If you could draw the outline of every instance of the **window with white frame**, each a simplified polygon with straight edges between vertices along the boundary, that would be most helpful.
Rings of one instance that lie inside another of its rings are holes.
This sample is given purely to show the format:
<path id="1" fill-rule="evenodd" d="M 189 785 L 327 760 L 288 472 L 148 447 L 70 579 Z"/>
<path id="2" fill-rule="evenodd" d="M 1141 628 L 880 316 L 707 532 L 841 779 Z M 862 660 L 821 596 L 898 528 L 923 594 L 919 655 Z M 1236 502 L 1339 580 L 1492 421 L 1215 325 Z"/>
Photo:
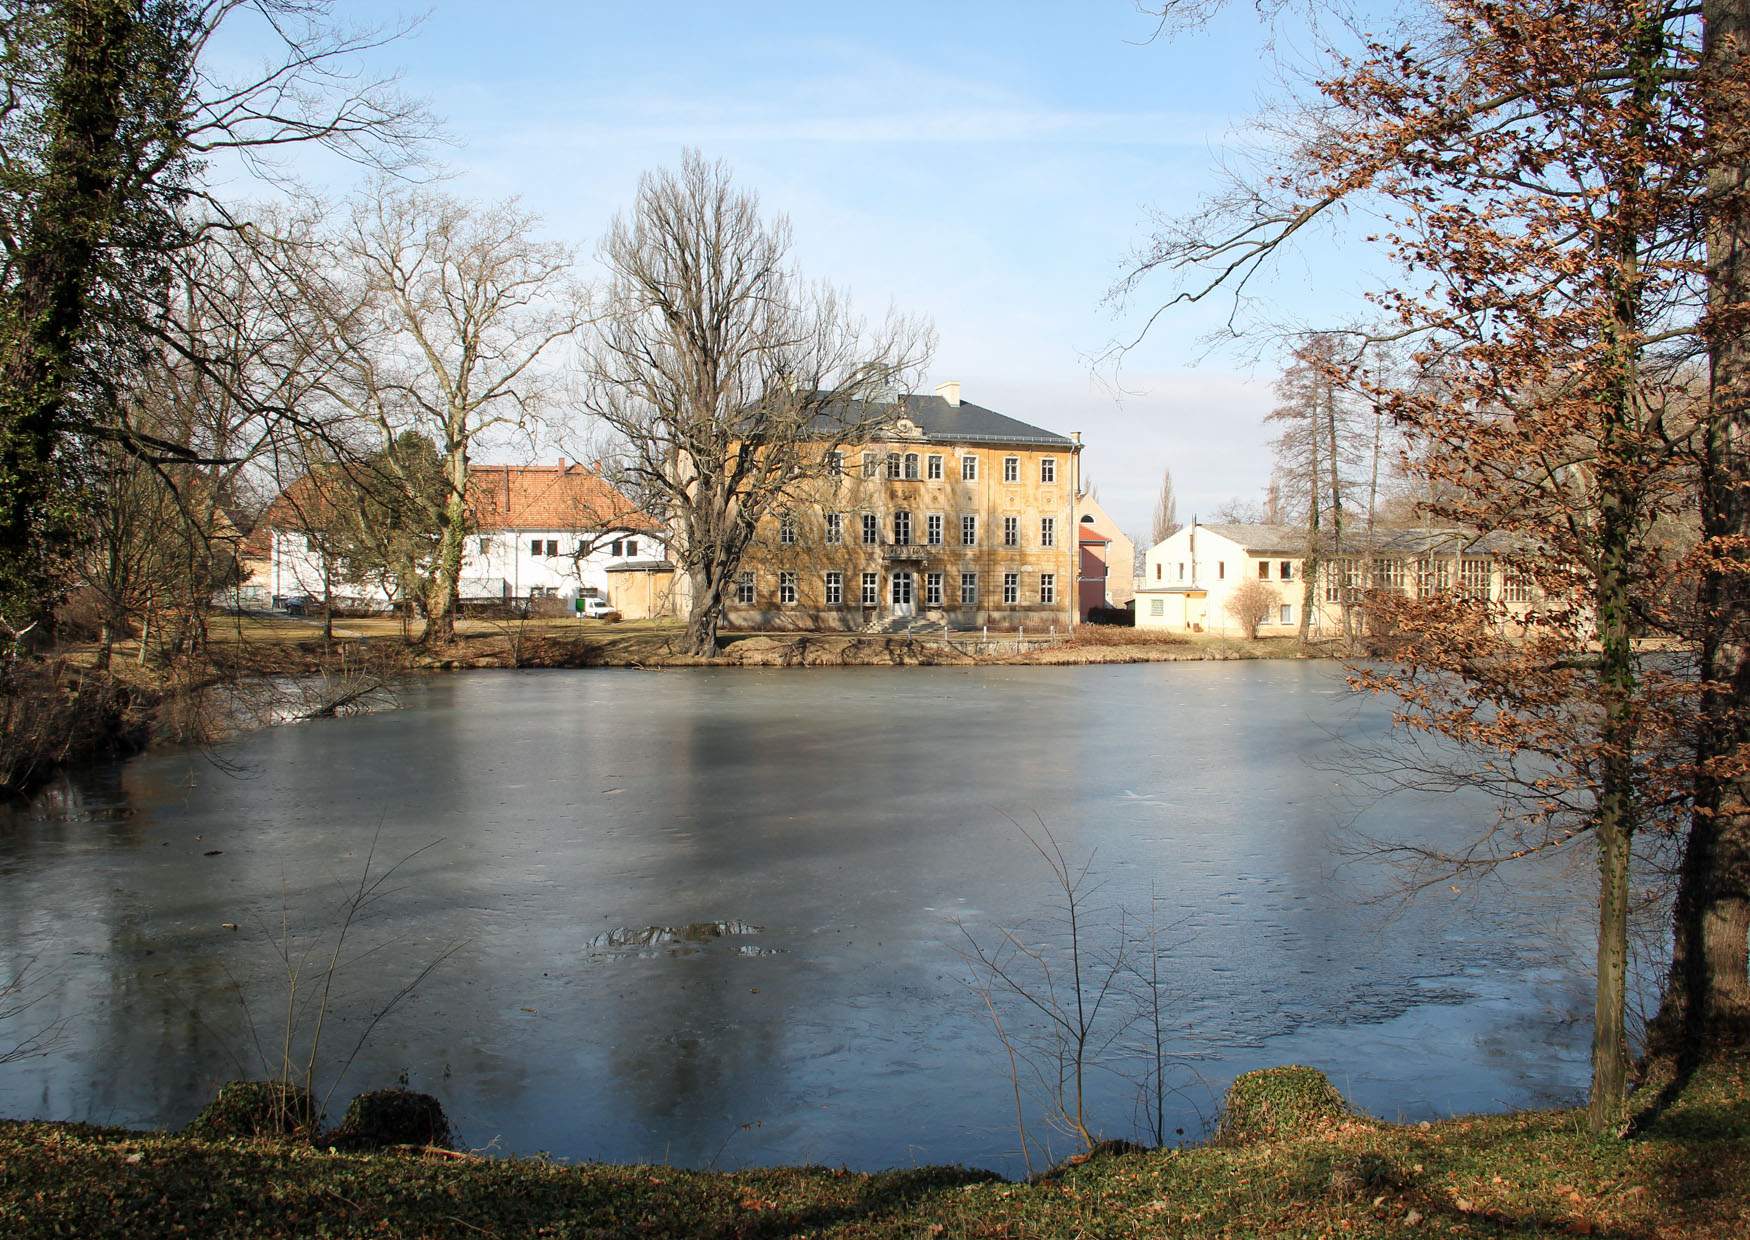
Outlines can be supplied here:
<path id="1" fill-rule="evenodd" d="M 751 571 L 744 571 L 739 574 L 736 590 L 736 599 L 739 604 L 750 605 L 755 602 L 755 574 Z"/>
<path id="2" fill-rule="evenodd" d="M 928 479 L 933 481 L 942 480 L 944 475 L 944 458 L 939 454 L 930 454 L 927 459 L 926 475 Z"/>
<path id="3" fill-rule="evenodd" d="M 943 542 L 943 518 L 941 514 L 933 513 L 926 516 L 926 544 L 932 546 L 940 546 Z"/>
<path id="4" fill-rule="evenodd" d="M 960 601 L 962 606 L 975 606 L 978 601 L 978 574 L 974 572 L 961 572 L 960 577 Z"/>
<path id="5" fill-rule="evenodd" d="M 1164 617 L 1164 600 L 1156 598 L 1150 600 L 1150 613 L 1151 617 L 1161 618 Z"/>
<path id="6" fill-rule="evenodd" d="M 1006 515 L 1003 519 L 1003 545 L 1007 547 L 1015 547 L 1019 545 L 1019 528 L 1018 517 Z"/>
<path id="7" fill-rule="evenodd" d="M 840 606 L 843 602 L 843 573 L 839 571 L 829 571 L 824 574 L 824 599 L 827 606 Z"/>
<path id="8" fill-rule="evenodd" d="M 1466 597 L 1477 600 L 1487 600 L 1490 596 L 1490 560 L 1483 558 L 1466 558 L 1460 564 L 1460 583 L 1462 592 Z"/>
<path id="9" fill-rule="evenodd" d="M 791 605 L 795 604 L 797 596 L 796 591 L 796 573 L 792 571 L 780 571 L 779 576 L 779 604 Z"/>
<path id="10" fill-rule="evenodd" d="M 1040 482 L 1044 484 L 1055 483 L 1056 463 L 1054 458 L 1041 458 L 1040 465 Z"/>
<path id="11" fill-rule="evenodd" d="M 625 542 L 625 555 L 628 557 L 637 557 L 639 549 L 639 541 L 636 539 L 627 539 Z"/>
<path id="12" fill-rule="evenodd" d="M 908 480 L 915 480 L 919 479 L 920 458 L 918 453 L 906 453 L 904 459 L 904 478 Z"/>
<path id="13" fill-rule="evenodd" d="M 862 541 L 864 545 L 876 545 L 879 541 L 878 519 L 874 513 L 863 513 L 862 518 Z"/>
<path id="14" fill-rule="evenodd" d="M 827 512 L 824 517 L 825 535 L 825 542 L 830 545 L 839 545 L 843 542 L 842 514 L 835 512 Z"/>
<path id="15" fill-rule="evenodd" d="M 539 539 L 532 539 L 530 542 L 530 552 L 531 556 L 540 556 L 542 553 L 543 540 Z"/>
<path id="16" fill-rule="evenodd" d="M 909 511 L 899 510 L 893 513 L 894 544 L 898 546 L 906 546 L 912 544 L 912 519 Z"/>
<path id="17" fill-rule="evenodd" d="M 1404 589 L 1406 581 L 1406 570 L 1405 561 L 1394 558 L 1380 558 L 1373 561 L 1372 570 L 1372 584 L 1375 589 L 1396 591 L 1401 593 Z"/>
<path id="18" fill-rule="evenodd" d="M 1040 546 L 1046 548 L 1055 547 L 1055 517 L 1041 517 L 1041 523 Z"/>
<path id="19" fill-rule="evenodd" d="M 833 451 L 828 453 L 826 465 L 828 474 L 834 476 L 842 475 L 844 471 L 844 454 L 839 451 Z"/>
<path id="20" fill-rule="evenodd" d="M 978 462 L 976 456 L 966 455 L 961 458 L 962 479 L 966 481 L 975 481 L 977 477 L 977 470 Z"/>
<path id="21" fill-rule="evenodd" d="M 897 480 L 901 478 L 902 458 L 898 452 L 889 452 L 886 459 L 886 475 L 889 480 Z"/>
<path id="22" fill-rule="evenodd" d="M 1258 569 L 1258 576 L 1259 580 L 1269 580 L 1270 576 L 1270 562 L 1267 560 L 1260 560 L 1257 565 Z"/>
<path id="23" fill-rule="evenodd" d="M 1004 457 L 1003 468 L 1003 482 L 1019 482 L 1019 457 L 1015 456 Z"/>
<path id="24" fill-rule="evenodd" d="M 1182 582 L 1185 578 L 1185 574 L 1186 566 L 1185 562 L 1178 562 L 1177 569 L 1177 578 Z"/>
<path id="25" fill-rule="evenodd" d="M 1292 604 L 1285 603 L 1280 605 L 1279 610 L 1279 623 L 1282 625 L 1288 625 L 1293 623 L 1293 609 Z"/>
<path id="26" fill-rule="evenodd" d="M 861 576 L 861 602 L 864 607 L 877 607 L 879 602 L 879 583 L 878 574 L 874 572 L 864 572 Z"/>
<path id="27" fill-rule="evenodd" d="M 872 451 L 864 451 L 862 455 L 862 476 L 866 479 L 875 479 L 878 475 L 878 458 L 876 453 Z"/>
<path id="28" fill-rule="evenodd" d="M 1322 566 L 1321 574 L 1324 579 L 1324 601 L 1333 603 L 1342 601 L 1343 565 L 1349 561 L 1331 561 Z"/>
<path id="29" fill-rule="evenodd" d="M 1445 558 L 1425 557 L 1417 561 L 1417 587 L 1418 595 L 1425 596 L 1448 591 L 1451 586 L 1451 561 Z"/>
<path id="30" fill-rule="evenodd" d="M 796 541 L 796 521 L 793 513 L 787 511 L 779 514 L 779 542 L 783 545 L 794 545 Z"/>
<path id="31" fill-rule="evenodd" d="M 1530 603 L 1533 598 L 1533 582 L 1529 575 L 1518 569 L 1509 567 L 1504 570 L 1503 587 L 1503 600 L 1510 603 Z"/>
<path id="32" fill-rule="evenodd" d="M 1006 572 L 1003 578 L 1003 603 L 1010 605 L 1018 604 L 1019 590 L 1019 572 Z"/>
<path id="33" fill-rule="evenodd" d="M 973 515 L 963 515 L 961 523 L 961 542 L 963 546 L 977 546 L 977 517 Z"/>
<path id="34" fill-rule="evenodd" d="M 478 539 L 478 553 L 482 556 L 490 555 L 492 539 L 488 536 L 483 536 Z"/>
<path id="35" fill-rule="evenodd" d="M 925 606 L 932 608 L 940 608 L 943 604 L 943 592 L 944 574 L 938 571 L 926 573 Z"/>
<path id="36" fill-rule="evenodd" d="M 1293 579 L 1293 561 L 1283 560 L 1279 562 L 1279 579 L 1283 581 L 1289 581 Z"/>
<path id="37" fill-rule="evenodd" d="M 1049 605 L 1055 603 L 1055 573 L 1042 573 L 1040 577 L 1039 600 L 1042 605 Z"/>

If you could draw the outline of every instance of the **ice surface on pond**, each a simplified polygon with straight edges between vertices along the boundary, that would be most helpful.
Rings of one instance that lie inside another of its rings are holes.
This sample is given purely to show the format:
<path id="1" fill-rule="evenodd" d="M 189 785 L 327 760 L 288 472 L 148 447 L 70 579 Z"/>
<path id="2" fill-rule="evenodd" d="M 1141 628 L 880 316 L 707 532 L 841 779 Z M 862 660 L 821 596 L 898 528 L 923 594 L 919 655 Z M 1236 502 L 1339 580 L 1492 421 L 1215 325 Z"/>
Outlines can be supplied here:
<path id="1" fill-rule="evenodd" d="M 0 1114 L 136 1124 L 185 1124 L 221 1080 L 256 1075 L 286 988 L 276 943 L 310 944 L 331 927 L 375 840 L 377 869 L 407 859 L 351 933 L 360 954 L 337 985 L 327 1044 L 347 1049 L 390 996 L 449 947 L 455 952 L 375 1029 L 334 1098 L 407 1079 L 441 1097 L 467 1142 L 501 1149 L 676 1164 L 961 1162 L 1017 1170 L 1007 1069 L 963 959 L 969 940 L 1051 937 L 1054 888 L 1019 827 L 1048 826 L 1071 859 L 1092 862 L 1087 924 L 1098 942 L 1156 912 L 1176 1077 L 1172 1123 L 1194 1136 L 1233 1074 L 1269 1063 L 1312 1061 L 1363 1106 L 1406 1118 L 1570 1100 L 1585 1087 L 1591 873 L 1538 864 L 1479 891 L 1437 888 L 1401 905 L 1390 873 L 1343 850 L 1356 834 L 1434 841 L 1488 820 L 1489 806 L 1451 797 L 1373 804 L 1340 773 L 1343 741 L 1386 737 L 1386 707 L 1349 698 L 1330 664 L 1254 662 L 1071 668 L 480 672 L 419 679 L 397 687 L 402 710 L 248 734 L 218 753 L 164 752 L 78 774 L 0 820 L 0 969 L 34 959 L 43 1019 L 65 1019 L 68 1040 L 56 1054 L 0 1068 Z M 1139 1094 L 1133 1080 L 1103 1072 L 1090 1112 L 1109 1135 L 1132 1136 Z"/>

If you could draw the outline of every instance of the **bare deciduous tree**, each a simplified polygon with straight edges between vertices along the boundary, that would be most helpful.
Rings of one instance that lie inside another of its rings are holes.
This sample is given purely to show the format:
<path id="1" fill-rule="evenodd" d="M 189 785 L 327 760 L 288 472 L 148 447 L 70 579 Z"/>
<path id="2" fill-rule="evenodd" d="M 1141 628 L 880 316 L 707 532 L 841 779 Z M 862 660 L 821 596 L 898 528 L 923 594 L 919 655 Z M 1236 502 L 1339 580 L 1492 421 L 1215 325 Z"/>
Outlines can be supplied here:
<path id="1" fill-rule="evenodd" d="M 804 283 L 789 265 L 791 234 L 787 219 L 763 219 L 756 195 L 734 188 L 728 168 L 689 150 L 679 170 L 646 173 L 630 215 L 616 220 L 601 248 L 612 278 L 587 367 L 584 405 L 609 431 L 624 481 L 651 515 L 665 526 L 688 613 L 686 643 L 692 653 L 712 655 L 731 584 L 759 521 L 807 479 L 826 476 L 841 445 L 868 440 L 900 412 L 894 398 L 926 364 L 934 340 L 928 327 L 893 313 L 874 331 L 854 316 L 843 295 L 828 286 Z"/>
<path id="2" fill-rule="evenodd" d="M 510 202 L 482 208 L 440 194 L 379 184 L 354 203 L 349 224 L 332 247 L 333 267 L 309 280 L 310 296 L 321 308 L 331 361 L 320 392 L 356 423 L 373 430 L 385 450 L 411 429 L 434 442 L 443 460 L 444 500 L 435 515 L 437 536 L 426 605 L 426 641 L 445 642 L 453 637 L 456 596 L 469 520 L 469 462 L 478 442 L 494 431 L 529 432 L 547 413 L 559 382 L 555 353 L 585 322 L 585 299 L 573 280 L 572 251 L 562 245 L 537 239 L 537 219 Z M 378 458 L 390 474 L 408 468 L 394 452 L 382 451 Z M 405 479 L 408 500 L 420 499 L 420 481 L 409 472 Z"/>

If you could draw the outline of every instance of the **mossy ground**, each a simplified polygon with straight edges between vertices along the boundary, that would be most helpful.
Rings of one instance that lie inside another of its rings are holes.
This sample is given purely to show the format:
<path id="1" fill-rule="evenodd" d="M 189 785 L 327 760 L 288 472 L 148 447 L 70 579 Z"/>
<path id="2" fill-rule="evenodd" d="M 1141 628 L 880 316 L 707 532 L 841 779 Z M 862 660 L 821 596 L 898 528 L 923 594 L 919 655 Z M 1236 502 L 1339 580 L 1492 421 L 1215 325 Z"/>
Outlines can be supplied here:
<path id="1" fill-rule="evenodd" d="M 650 1166 L 563 1165 L 539 1160 L 436 1160 L 400 1155 L 354 1155 L 273 1142 L 219 1142 L 56 1124 L 0 1123 L 0 1234 L 11 1236 L 706 1236 L 710 1237 L 1451 1236 L 1750 1237 L 1750 1073 L 1719 1068 L 1700 1078 L 1644 1133 L 1628 1141 L 1593 1139 L 1578 1111 L 1538 1112 L 1401 1126 L 1358 1121 L 1336 1126 L 1311 1139 L 1097 1158 L 1032 1184 L 1006 1183 L 975 1173 L 935 1167 L 870 1175 L 812 1168 L 714 1174 Z"/>

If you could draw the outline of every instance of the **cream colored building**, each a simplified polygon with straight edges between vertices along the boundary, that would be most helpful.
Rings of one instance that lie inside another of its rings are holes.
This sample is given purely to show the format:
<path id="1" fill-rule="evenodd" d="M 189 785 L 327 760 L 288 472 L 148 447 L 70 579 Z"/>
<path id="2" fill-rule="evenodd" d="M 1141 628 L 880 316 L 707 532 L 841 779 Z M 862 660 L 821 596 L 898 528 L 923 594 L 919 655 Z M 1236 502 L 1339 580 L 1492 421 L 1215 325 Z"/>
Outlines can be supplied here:
<path id="1" fill-rule="evenodd" d="M 1077 538 L 1081 552 L 1079 564 L 1080 615 L 1084 620 L 1092 607 L 1122 607 L 1133 599 L 1135 591 L 1134 567 L 1135 547 L 1132 539 L 1121 530 L 1092 494 L 1084 491 L 1077 499 Z"/>
<path id="2" fill-rule="evenodd" d="M 1241 584 L 1255 580 L 1267 588 L 1273 601 L 1269 615 L 1257 631 L 1258 637 L 1296 635 L 1305 601 L 1303 574 L 1306 531 L 1290 526 L 1193 523 L 1148 550 L 1136 596 L 1136 626 L 1224 636 L 1244 636 L 1227 605 Z M 1342 635 L 1345 598 L 1354 610 L 1368 590 L 1396 590 L 1413 596 L 1459 590 L 1469 596 L 1503 602 L 1509 611 L 1530 606 L 1533 586 L 1500 562 L 1506 543 L 1502 537 L 1453 530 L 1411 529 L 1375 532 L 1372 546 L 1329 558 L 1320 565 L 1308 633 L 1328 637 Z"/>
<path id="3" fill-rule="evenodd" d="M 795 500 L 762 520 L 730 591 L 726 624 L 739 629 L 866 630 L 921 625 L 1067 630 L 1075 622 L 1078 557 L 1075 505 L 1080 466 L 1080 437 L 1060 435 L 960 399 L 960 384 L 949 382 L 928 396 L 903 396 L 878 436 L 843 448 L 821 476 L 802 485 Z"/>

